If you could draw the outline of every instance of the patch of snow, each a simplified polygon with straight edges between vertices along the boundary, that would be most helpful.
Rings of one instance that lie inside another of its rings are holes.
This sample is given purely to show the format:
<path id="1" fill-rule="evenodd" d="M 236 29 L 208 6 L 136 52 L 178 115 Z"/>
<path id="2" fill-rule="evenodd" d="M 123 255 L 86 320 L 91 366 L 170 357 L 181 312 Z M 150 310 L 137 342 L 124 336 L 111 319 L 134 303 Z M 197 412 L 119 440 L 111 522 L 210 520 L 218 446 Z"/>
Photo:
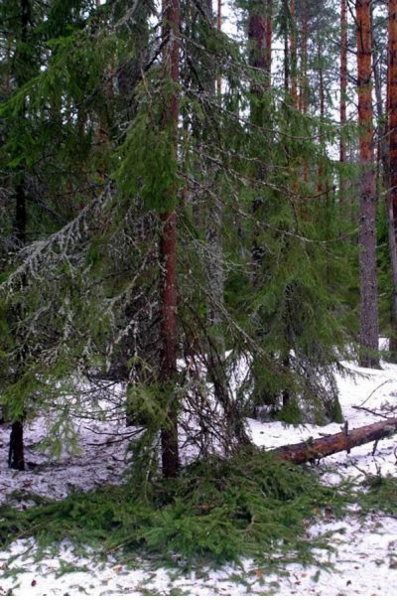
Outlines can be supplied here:
<path id="1" fill-rule="evenodd" d="M 184 576 L 172 569 L 156 568 L 138 558 L 133 566 L 120 563 L 120 559 L 109 556 L 105 563 L 97 563 L 89 553 L 83 558 L 77 557 L 66 540 L 57 555 L 45 554 L 38 562 L 31 548 L 33 540 L 17 540 L 9 549 L 0 551 L 0 595 L 38 596 L 51 595 L 174 595 L 187 594 L 199 596 L 314 595 L 368 595 L 393 596 L 397 587 L 397 519 L 375 514 L 360 519 L 352 514 L 342 520 L 325 513 L 309 531 L 308 535 L 328 534 L 335 553 L 329 554 L 324 550 L 317 550 L 319 560 L 331 562 L 332 570 L 328 571 L 317 567 L 288 564 L 281 575 L 265 575 L 253 561 L 243 560 L 241 566 L 229 565 L 219 570 L 207 568 Z M 0 425 L 0 505 L 11 501 L 12 492 L 24 490 L 54 498 L 62 498 L 74 489 L 89 490 L 105 482 L 119 483 L 128 462 L 128 446 L 131 429 L 125 426 L 124 418 L 115 418 L 111 423 L 79 417 L 80 453 L 63 454 L 59 460 L 50 462 L 40 449 L 44 420 L 37 419 L 25 428 L 26 459 L 32 468 L 24 472 L 10 471 L 7 466 L 9 425 Z M 381 420 L 382 416 L 395 416 L 397 405 L 397 365 L 382 363 L 382 370 L 363 369 L 352 363 L 345 363 L 346 373 L 336 375 L 344 417 L 352 429 Z M 397 475 L 395 451 L 397 440 L 396 436 L 351 449 L 350 454 L 340 453 L 322 460 L 318 468 L 324 480 L 334 486 L 346 477 L 362 477 L 364 473 Z M 256 444 L 267 449 L 339 432 L 342 426 L 338 424 L 323 426 L 304 425 L 290 428 L 278 422 L 262 423 L 249 418 L 248 423 L 252 438 Z M 236 378 L 244 378 L 245 368 L 243 364 Z"/>

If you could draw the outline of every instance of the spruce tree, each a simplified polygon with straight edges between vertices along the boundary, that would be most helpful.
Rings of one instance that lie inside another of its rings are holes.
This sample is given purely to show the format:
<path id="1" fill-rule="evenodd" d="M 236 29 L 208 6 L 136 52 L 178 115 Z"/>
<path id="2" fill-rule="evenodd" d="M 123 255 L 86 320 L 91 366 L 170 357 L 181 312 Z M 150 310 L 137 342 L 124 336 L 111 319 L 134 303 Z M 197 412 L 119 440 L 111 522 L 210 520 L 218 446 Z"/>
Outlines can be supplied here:
<path id="1" fill-rule="evenodd" d="M 121 1 L 81 11 L 79 20 L 42 45 L 43 68 L 1 107 L 7 123 L 22 98 L 29 98 L 32 119 L 39 134 L 37 152 L 51 147 L 53 172 L 45 196 L 49 208 L 57 207 L 57 192 L 76 201 L 59 208 L 61 219 L 39 216 L 41 231 L 14 259 L 0 288 L 2 310 L 6 313 L 18 298 L 26 311 L 24 378 L 30 385 L 25 406 L 29 418 L 58 404 L 58 426 L 71 438 L 70 412 L 97 409 L 111 380 L 122 384 L 117 409 L 128 413 L 136 482 L 147 481 L 160 463 L 164 476 L 175 477 L 180 461 L 216 453 L 228 454 L 247 441 L 246 419 L 255 406 L 268 404 L 286 420 L 311 419 L 322 421 L 336 416 L 333 371 L 346 342 L 344 285 L 349 276 L 348 261 L 331 189 L 324 203 L 317 193 L 316 180 L 304 177 L 305 164 L 317 165 L 320 159 L 330 179 L 338 177 L 334 162 L 326 154 L 317 132 L 334 141 L 337 131 L 323 114 L 312 117 L 287 97 L 283 85 L 269 84 L 269 46 L 261 66 L 254 64 L 257 40 L 253 34 L 243 47 L 213 26 L 209 2 L 165 2 L 160 22 L 150 2 Z M 265 11 L 261 36 L 269 42 L 273 13 Z M 3 380 L 3 401 L 14 407 L 11 381 Z M 4 352 L 8 353 L 16 336 L 3 335 Z M 208 216 L 218 214 L 220 200 L 222 217 L 209 224 Z M 221 94 L 214 94 L 214 81 L 222 81 Z M 81 379 L 89 393 L 81 394 Z"/>

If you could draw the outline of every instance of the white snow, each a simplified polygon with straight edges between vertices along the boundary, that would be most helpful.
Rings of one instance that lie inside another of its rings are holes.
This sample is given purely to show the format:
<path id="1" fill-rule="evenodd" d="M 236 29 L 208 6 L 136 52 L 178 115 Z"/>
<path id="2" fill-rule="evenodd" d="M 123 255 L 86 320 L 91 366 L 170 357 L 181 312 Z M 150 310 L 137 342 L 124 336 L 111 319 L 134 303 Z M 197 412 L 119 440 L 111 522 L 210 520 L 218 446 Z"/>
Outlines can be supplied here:
<path id="1" fill-rule="evenodd" d="M 67 595 L 131 595 L 255 596 L 259 595 L 394 596 L 397 589 L 397 519 L 374 513 L 363 519 L 353 513 L 343 519 L 336 519 L 330 510 L 318 515 L 317 524 L 309 530 L 309 535 L 328 533 L 335 552 L 318 551 L 318 558 L 323 562 L 327 560 L 332 564 L 332 571 L 286 563 L 282 575 L 267 575 L 252 561 L 244 559 L 240 566 L 230 565 L 218 570 L 205 568 L 184 576 L 172 569 L 156 568 L 138 557 L 134 564 L 124 564 L 120 558 L 109 556 L 106 563 L 98 563 L 90 553 L 84 559 L 75 555 L 71 546 L 66 540 L 55 556 L 49 553 L 38 559 L 32 550 L 33 540 L 17 540 L 9 549 L 0 551 L 0 595 L 36 596 Z M 79 419 L 81 453 L 77 455 L 63 455 L 59 461 L 49 461 L 37 447 L 42 438 L 43 422 L 38 419 L 26 428 L 25 439 L 27 450 L 26 459 L 36 467 L 23 473 L 7 469 L 9 425 L 0 425 L 0 506 L 12 500 L 11 492 L 25 490 L 53 498 L 62 498 L 74 489 L 89 489 L 106 482 L 119 483 L 128 460 L 127 451 L 129 430 L 121 419 L 109 423 Z M 382 362 L 382 370 L 363 369 L 352 363 L 346 364 L 348 371 L 345 376 L 337 375 L 340 398 L 345 417 L 351 429 L 395 415 L 397 392 L 397 366 Z M 350 454 L 340 453 L 322 460 L 319 467 L 324 481 L 333 486 L 346 477 L 361 477 L 363 473 L 396 475 L 396 441 L 396 437 L 350 449 Z M 268 449 L 340 431 L 342 425 L 286 427 L 280 423 L 261 423 L 250 419 L 249 425 L 254 442 Z"/>

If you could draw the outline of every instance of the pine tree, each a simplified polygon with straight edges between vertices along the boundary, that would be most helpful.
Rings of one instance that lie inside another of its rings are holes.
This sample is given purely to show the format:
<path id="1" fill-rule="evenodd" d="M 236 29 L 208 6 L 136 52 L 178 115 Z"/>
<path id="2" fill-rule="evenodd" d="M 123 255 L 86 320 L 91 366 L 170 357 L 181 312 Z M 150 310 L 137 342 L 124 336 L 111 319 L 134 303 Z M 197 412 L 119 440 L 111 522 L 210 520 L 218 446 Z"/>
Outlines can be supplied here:
<path id="1" fill-rule="evenodd" d="M 358 121 L 360 128 L 360 166 L 362 171 L 360 197 L 360 292 L 361 296 L 360 319 L 360 340 L 361 346 L 360 365 L 379 369 L 378 346 L 378 339 L 379 335 L 378 324 L 376 244 L 376 184 L 374 158 L 374 140 L 372 94 L 372 71 L 371 4 L 368 0 L 356 1 L 357 40 L 358 98 Z"/>
<path id="2" fill-rule="evenodd" d="M 394 0 L 389 0 L 388 5 L 388 71 L 387 92 L 388 114 L 389 154 L 387 168 L 387 178 L 388 190 L 387 201 L 389 228 L 389 241 L 391 262 L 392 282 L 392 311 L 391 322 L 392 326 L 389 349 L 393 360 L 396 361 L 397 351 L 397 337 L 396 333 L 397 325 L 397 2 Z"/>
<path id="3" fill-rule="evenodd" d="M 339 149 L 339 158 L 342 165 L 347 161 L 347 153 L 346 142 L 344 132 L 347 122 L 347 88 L 348 66 L 347 58 L 348 48 L 347 0 L 341 0 L 341 4 L 340 29 L 341 33 L 340 56 L 340 117 L 341 133 Z M 346 181 L 342 174 L 339 182 L 340 188 L 340 196 L 341 202 L 346 202 Z"/>

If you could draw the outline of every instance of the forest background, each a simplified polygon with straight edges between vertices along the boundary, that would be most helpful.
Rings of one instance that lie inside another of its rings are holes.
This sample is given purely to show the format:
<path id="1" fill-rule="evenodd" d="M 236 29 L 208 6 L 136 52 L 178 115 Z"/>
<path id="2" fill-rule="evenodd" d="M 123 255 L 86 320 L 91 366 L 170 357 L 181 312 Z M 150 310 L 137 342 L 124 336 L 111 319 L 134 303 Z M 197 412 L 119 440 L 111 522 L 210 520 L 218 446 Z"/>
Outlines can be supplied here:
<path id="1" fill-rule="evenodd" d="M 148 490 L 161 471 L 165 480 L 174 480 L 188 461 L 252 451 L 245 424 L 248 416 L 282 420 L 287 423 L 343 421 L 334 374 L 344 358 L 357 358 L 362 367 L 379 368 L 378 333 L 391 339 L 387 359 L 395 362 L 397 347 L 397 54 L 397 0 L 379 1 L 237 0 L 228 4 L 228 21 L 235 22 L 235 34 L 226 35 L 221 5 L 208 0 L 113 0 L 103 3 L 86 0 L 3 0 L 0 7 L 0 212 L 0 388 L 3 417 L 10 427 L 9 468 L 24 470 L 23 425 L 40 415 L 49 416 L 44 446 L 59 455 L 64 447 L 77 444 L 72 415 L 95 414 L 110 421 L 114 410 L 123 411 L 131 432 L 131 470 L 136 494 Z M 115 403 L 114 384 L 121 390 Z"/>

